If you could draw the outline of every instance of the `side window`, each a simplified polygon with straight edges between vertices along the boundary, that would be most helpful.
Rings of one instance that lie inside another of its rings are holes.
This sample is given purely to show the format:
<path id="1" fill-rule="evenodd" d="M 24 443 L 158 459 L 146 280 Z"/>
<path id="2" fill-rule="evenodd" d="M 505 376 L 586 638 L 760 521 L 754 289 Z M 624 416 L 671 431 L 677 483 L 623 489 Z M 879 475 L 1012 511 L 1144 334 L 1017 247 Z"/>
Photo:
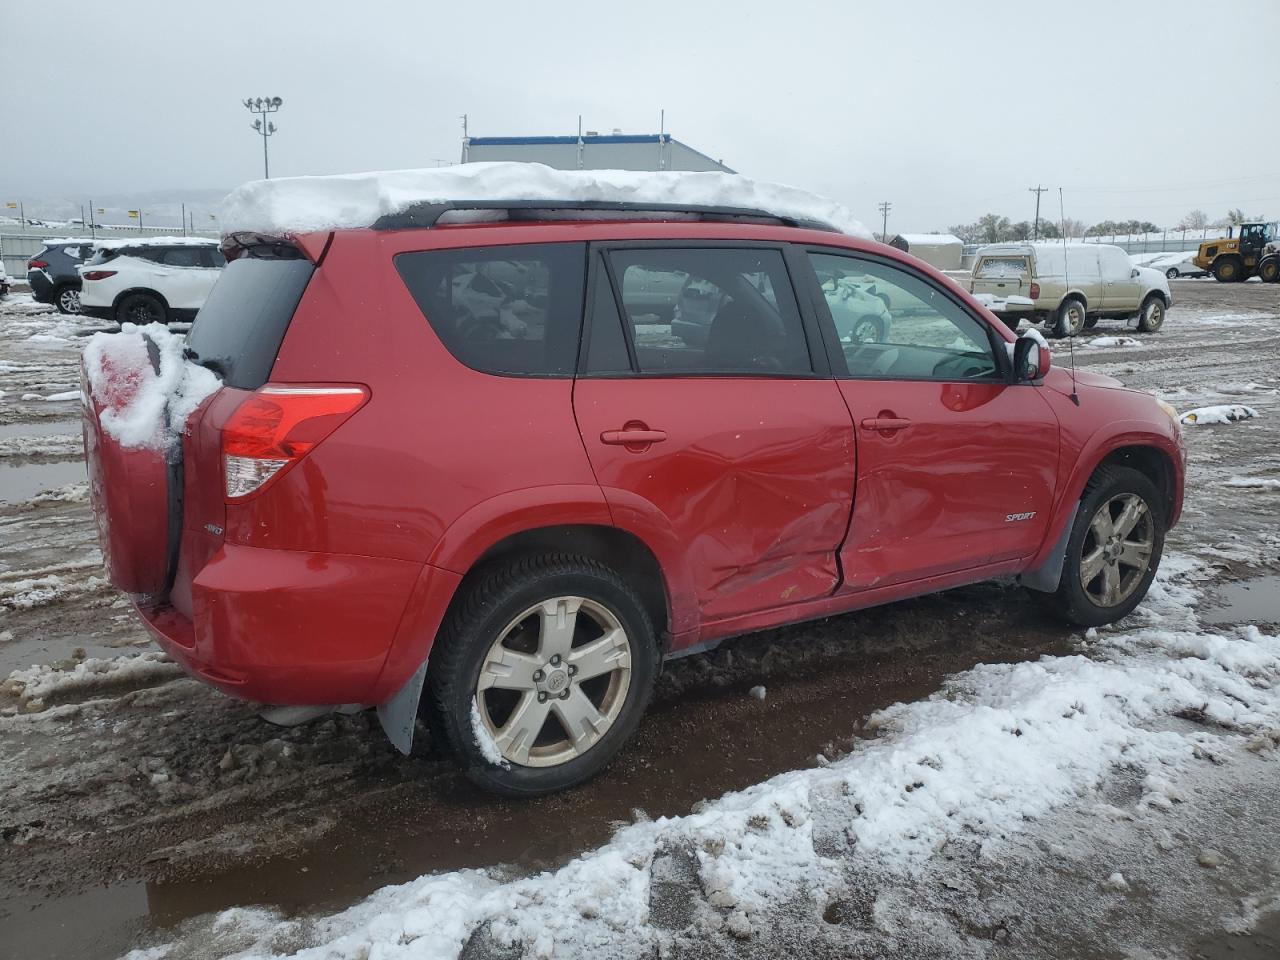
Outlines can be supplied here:
<path id="1" fill-rule="evenodd" d="M 200 265 L 204 267 L 221 268 L 225 267 L 226 263 L 225 257 L 220 250 L 210 247 L 200 247 Z"/>
<path id="2" fill-rule="evenodd" d="M 1100 256 L 1100 263 L 1102 279 L 1110 281 L 1128 281 L 1131 277 L 1133 264 L 1128 255 L 1118 249 L 1102 249 Z"/>
<path id="3" fill-rule="evenodd" d="M 199 248 L 193 246 L 166 248 L 161 255 L 160 262 L 166 266 L 187 267 L 193 267 L 202 266 Z"/>
<path id="4" fill-rule="evenodd" d="M 401 253 L 394 260 L 398 273 L 437 336 L 458 361 L 483 372 L 503 375 L 566 376 L 574 373 L 579 345 L 585 281 L 585 245 L 577 243 L 520 245 Z"/>
<path id="5" fill-rule="evenodd" d="M 1001 377 L 985 324 L 967 313 L 935 285 L 907 271 L 880 262 L 842 255 L 809 253 L 838 336 L 850 377 L 877 379 L 959 380 Z"/>
<path id="6" fill-rule="evenodd" d="M 614 281 L 620 289 L 625 329 L 633 344 L 640 374 L 690 375 L 705 374 L 772 375 L 805 375 L 813 369 L 797 304 L 780 250 L 741 247 L 717 249 L 686 248 L 615 250 L 609 254 Z"/>

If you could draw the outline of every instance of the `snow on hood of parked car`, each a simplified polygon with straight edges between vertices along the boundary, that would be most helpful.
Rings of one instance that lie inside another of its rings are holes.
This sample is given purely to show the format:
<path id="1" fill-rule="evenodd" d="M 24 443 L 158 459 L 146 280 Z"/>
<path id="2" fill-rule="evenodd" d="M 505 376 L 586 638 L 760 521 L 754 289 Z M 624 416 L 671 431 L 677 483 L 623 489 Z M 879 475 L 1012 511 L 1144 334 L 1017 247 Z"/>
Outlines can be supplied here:
<path id="1" fill-rule="evenodd" d="M 127 247 L 172 246 L 186 245 L 191 246 L 216 246 L 220 241 L 215 238 L 179 236 L 155 236 L 132 238 L 120 238 L 91 240 L 83 239 L 79 242 L 83 244 L 89 244 L 98 249 L 109 250 Z"/>
<path id="2" fill-rule="evenodd" d="M 850 235 L 871 239 L 871 235 L 844 205 L 797 188 L 718 172 L 645 172 L 614 170 L 558 170 L 538 163 L 490 162 L 436 168 L 252 181 L 238 187 L 223 202 L 219 216 L 224 232 L 278 236 L 322 230 L 369 227 L 381 216 L 400 213 L 416 204 L 455 201 L 595 201 L 757 208 L 778 216 L 822 222 Z"/>
<path id="3" fill-rule="evenodd" d="M 126 322 L 119 333 L 97 333 L 90 340 L 84 353 L 85 367 L 91 393 L 105 404 L 100 420 L 103 429 L 125 448 L 167 449 L 181 434 L 187 420 L 204 399 L 220 388 L 222 382 L 212 371 L 184 359 L 185 337 L 171 333 L 164 324 L 154 323 L 142 327 Z M 157 347 L 159 372 L 153 368 L 148 352 L 148 339 Z"/>

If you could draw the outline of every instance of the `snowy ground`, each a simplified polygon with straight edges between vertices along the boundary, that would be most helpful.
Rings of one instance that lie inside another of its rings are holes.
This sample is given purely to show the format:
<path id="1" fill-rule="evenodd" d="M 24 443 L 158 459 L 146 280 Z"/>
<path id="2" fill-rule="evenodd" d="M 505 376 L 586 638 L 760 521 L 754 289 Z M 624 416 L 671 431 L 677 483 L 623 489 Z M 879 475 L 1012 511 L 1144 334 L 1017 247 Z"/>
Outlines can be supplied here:
<path id="1" fill-rule="evenodd" d="M 1119 628 L 1086 638 L 1047 619 L 1020 591 L 997 583 L 761 635 L 669 666 L 637 741 L 604 778 L 564 796 L 517 804 L 481 796 L 433 756 L 400 759 L 363 716 L 335 717 L 284 732 L 183 676 L 154 652 L 101 576 L 75 443 L 75 402 L 39 399 L 74 390 L 78 348 L 87 329 L 14 297 L 0 304 L 0 929 L 17 956 L 108 957 L 138 946 L 160 958 L 303 953 L 304 957 L 775 956 L 1136 958 L 1280 956 L 1280 288 L 1177 282 L 1165 332 L 1076 350 L 1076 362 L 1158 393 L 1180 409 L 1246 404 L 1261 416 L 1242 422 L 1184 427 L 1191 453 L 1187 509 L 1148 603 Z M 1260 619 L 1260 627 L 1212 622 L 1218 593 L 1233 593 L 1228 620 Z M 1102 324 L 1096 338 L 1131 335 L 1117 324 Z"/>

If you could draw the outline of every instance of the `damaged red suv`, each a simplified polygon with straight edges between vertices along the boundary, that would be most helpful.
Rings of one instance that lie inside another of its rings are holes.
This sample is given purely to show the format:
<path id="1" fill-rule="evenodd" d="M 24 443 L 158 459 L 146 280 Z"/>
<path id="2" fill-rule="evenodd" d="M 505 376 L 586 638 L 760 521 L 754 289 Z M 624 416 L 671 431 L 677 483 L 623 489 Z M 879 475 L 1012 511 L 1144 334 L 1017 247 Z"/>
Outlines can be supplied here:
<path id="1" fill-rule="evenodd" d="M 457 213 L 466 204 L 419 204 L 360 228 L 281 235 L 231 235 L 224 246 L 232 259 L 187 336 L 186 356 L 221 379 L 166 449 L 126 447 L 110 430 L 113 392 L 86 381 L 86 447 L 102 546 L 114 584 L 130 594 L 156 641 L 191 674 L 231 695 L 278 706 L 375 706 L 392 742 L 407 753 L 420 716 L 483 787 L 526 796 L 572 786 L 602 769 L 637 727 L 662 662 L 736 635 L 1002 576 L 1016 576 L 1075 625 L 1105 624 L 1131 612 L 1148 590 L 1182 501 L 1184 454 L 1177 423 L 1153 398 L 1101 376 L 1052 368 L 1042 340 L 1014 335 L 950 279 L 887 246 L 762 211 L 703 207 L 660 209 L 548 201 L 484 204 L 484 223 Z"/>

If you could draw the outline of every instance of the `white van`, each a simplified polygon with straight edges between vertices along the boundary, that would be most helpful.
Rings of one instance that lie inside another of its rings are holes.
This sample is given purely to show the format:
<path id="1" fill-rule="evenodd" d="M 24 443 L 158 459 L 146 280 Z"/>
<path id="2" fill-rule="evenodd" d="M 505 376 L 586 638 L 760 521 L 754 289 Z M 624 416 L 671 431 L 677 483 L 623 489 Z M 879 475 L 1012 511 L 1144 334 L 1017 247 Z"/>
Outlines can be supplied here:
<path id="1" fill-rule="evenodd" d="M 1135 266 L 1122 248 L 1107 244 L 1046 242 L 992 244 L 979 249 L 974 264 L 969 291 L 1007 301 L 999 315 L 1015 330 L 1020 320 L 1046 321 L 1055 337 L 1074 336 L 1094 325 L 1099 318 L 1137 318 L 1139 332 L 1158 332 L 1172 301 L 1167 280 L 1162 271 Z"/>

